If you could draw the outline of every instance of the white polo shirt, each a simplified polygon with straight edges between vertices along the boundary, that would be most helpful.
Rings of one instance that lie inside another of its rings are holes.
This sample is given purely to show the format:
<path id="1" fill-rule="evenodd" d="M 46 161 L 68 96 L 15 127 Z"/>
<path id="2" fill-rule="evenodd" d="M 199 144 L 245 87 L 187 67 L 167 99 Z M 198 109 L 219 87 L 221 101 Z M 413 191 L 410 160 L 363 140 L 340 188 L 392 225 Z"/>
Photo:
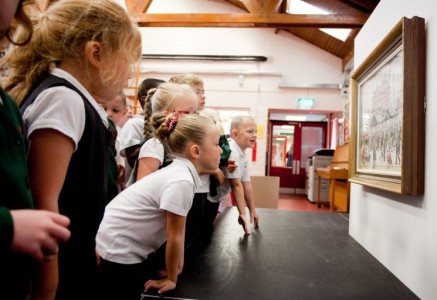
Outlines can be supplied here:
<path id="1" fill-rule="evenodd" d="M 120 144 L 120 152 L 121 156 L 125 157 L 125 149 L 130 147 L 134 145 L 140 145 L 144 140 L 144 115 L 135 115 L 125 123 L 118 137 Z"/>
<path id="2" fill-rule="evenodd" d="M 160 165 L 162 165 L 164 160 L 165 150 L 164 152 L 164 147 L 160 140 L 156 138 L 149 138 L 141 147 L 139 153 L 138 159 L 149 157 L 154 158 L 160 161 Z"/>
<path id="3" fill-rule="evenodd" d="M 119 151 L 120 156 L 124 158 L 125 176 L 125 182 L 128 183 L 131 177 L 133 171 L 126 158 L 125 149 L 135 145 L 140 145 L 144 140 L 144 115 L 136 115 L 132 117 L 134 118 L 129 119 L 125 124 L 117 137 L 117 141 L 119 142 Z"/>
<path id="4" fill-rule="evenodd" d="M 145 260 L 149 254 L 158 249 L 166 240 L 166 211 L 182 216 L 186 216 L 191 207 L 195 191 L 200 184 L 200 180 L 194 165 L 188 160 L 179 157 L 174 159 L 172 164 L 156 171 L 133 184 L 123 191 L 107 205 L 104 216 L 97 234 L 96 243 L 100 256 L 107 260 L 118 263 L 129 264 L 139 263 Z"/>
<path id="5" fill-rule="evenodd" d="M 27 138 L 31 135 L 33 131 L 40 129 L 53 129 L 58 131 L 72 139 L 75 144 L 75 151 L 83 133 L 85 126 L 85 108 L 84 103 L 81 97 L 76 91 L 64 86 L 55 86 L 43 91 L 38 95 L 33 103 L 28 106 L 23 115 L 24 125 L 27 132 Z M 104 125 L 108 129 L 108 124 L 107 115 L 105 111 L 95 100 L 80 82 L 69 73 L 59 68 L 52 69 L 51 74 L 61 78 L 65 79 L 77 88 L 86 98 L 96 110 L 101 118 Z"/>
<path id="6" fill-rule="evenodd" d="M 200 175 L 200 179 L 201 183 L 197 190 L 196 189 L 196 193 L 209 193 L 210 187 L 210 176 L 212 175 Z"/>

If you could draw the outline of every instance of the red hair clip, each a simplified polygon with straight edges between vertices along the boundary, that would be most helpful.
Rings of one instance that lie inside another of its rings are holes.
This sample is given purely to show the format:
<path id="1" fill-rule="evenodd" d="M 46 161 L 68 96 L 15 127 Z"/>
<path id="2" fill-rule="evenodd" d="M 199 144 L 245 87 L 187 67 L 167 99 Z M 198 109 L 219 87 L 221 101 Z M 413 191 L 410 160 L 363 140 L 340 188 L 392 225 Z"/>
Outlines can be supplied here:
<path id="1" fill-rule="evenodd" d="M 166 123 L 168 126 L 168 131 L 171 132 L 173 131 L 178 119 L 179 115 L 179 113 L 178 112 L 174 112 L 173 115 L 169 121 L 167 118 Z"/>

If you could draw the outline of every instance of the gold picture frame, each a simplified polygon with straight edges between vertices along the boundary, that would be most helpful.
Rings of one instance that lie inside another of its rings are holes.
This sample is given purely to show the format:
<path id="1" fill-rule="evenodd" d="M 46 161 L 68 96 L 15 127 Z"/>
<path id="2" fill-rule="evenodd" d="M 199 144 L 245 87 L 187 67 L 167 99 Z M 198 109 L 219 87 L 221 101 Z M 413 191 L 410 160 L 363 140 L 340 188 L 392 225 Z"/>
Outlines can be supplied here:
<path id="1" fill-rule="evenodd" d="M 424 193 L 425 122 L 425 23 L 423 18 L 418 17 L 408 18 L 403 17 L 398 23 L 358 68 L 354 72 L 351 77 L 351 110 L 349 151 L 351 155 L 349 162 L 350 182 L 372 187 L 400 194 L 418 195 Z"/>

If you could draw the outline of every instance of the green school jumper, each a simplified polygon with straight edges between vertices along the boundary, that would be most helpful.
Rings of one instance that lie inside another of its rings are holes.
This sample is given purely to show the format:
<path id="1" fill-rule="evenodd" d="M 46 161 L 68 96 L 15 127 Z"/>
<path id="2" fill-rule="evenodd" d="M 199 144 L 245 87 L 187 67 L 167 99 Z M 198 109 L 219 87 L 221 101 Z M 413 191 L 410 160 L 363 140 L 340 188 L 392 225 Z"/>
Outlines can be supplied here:
<path id="1" fill-rule="evenodd" d="M 29 278 L 29 272 L 31 261 L 29 257 L 20 254 L 10 253 L 10 249 L 13 237 L 14 228 L 9 209 L 28 209 L 33 207 L 33 203 L 31 195 L 26 162 L 25 140 L 22 131 L 22 120 L 20 112 L 18 108 L 11 98 L 0 88 L 0 96 L 3 104 L 0 104 L 0 299 L 24 299 L 28 292 Z"/>

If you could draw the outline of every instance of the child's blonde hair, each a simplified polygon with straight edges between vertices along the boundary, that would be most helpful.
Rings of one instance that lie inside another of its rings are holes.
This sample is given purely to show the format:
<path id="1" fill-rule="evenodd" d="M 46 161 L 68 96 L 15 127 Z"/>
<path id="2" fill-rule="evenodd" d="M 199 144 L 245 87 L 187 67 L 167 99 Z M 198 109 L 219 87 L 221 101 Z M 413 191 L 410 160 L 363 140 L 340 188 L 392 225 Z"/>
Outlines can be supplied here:
<path id="1" fill-rule="evenodd" d="M 125 56 L 121 63 L 132 65 L 138 60 L 141 54 L 141 35 L 136 25 L 121 6 L 111 0 L 63 0 L 55 3 L 44 12 L 35 23 L 32 39 L 27 45 L 13 49 L 5 59 L 10 70 L 10 75 L 4 87 L 19 104 L 39 82 L 43 78 L 49 75 L 52 68 L 65 61 L 87 68 L 84 64 L 83 49 L 88 41 L 99 41 L 102 45 L 101 58 L 110 57 L 122 50 Z M 119 76 L 116 68 L 106 68 L 102 75 L 102 80 L 108 81 Z"/>
<path id="2" fill-rule="evenodd" d="M 195 114 L 181 114 L 177 112 L 166 114 L 162 112 L 153 113 L 152 119 L 152 123 L 155 130 L 155 136 L 167 145 L 168 149 L 172 154 L 185 157 L 188 146 L 192 143 L 199 145 L 202 145 L 210 132 L 215 129 L 215 124 L 209 118 Z"/>
<path id="3" fill-rule="evenodd" d="M 204 108 L 203 110 L 199 111 L 199 114 L 208 118 L 212 120 L 216 125 L 220 133 L 220 135 L 223 135 L 224 133 L 224 129 L 221 123 L 221 120 L 219 115 L 217 111 L 213 109 L 209 108 Z"/>
<path id="4" fill-rule="evenodd" d="M 193 99 L 193 102 L 197 103 L 197 98 L 194 91 L 192 87 L 187 84 L 166 83 L 162 83 L 157 88 L 153 88 L 149 90 L 146 100 L 144 108 L 144 135 L 145 141 L 152 136 L 152 131 L 151 133 L 152 125 L 151 119 L 153 113 L 167 111 L 172 112 L 177 105 L 177 100 L 187 95 L 192 95 Z"/>
<path id="5" fill-rule="evenodd" d="M 183 74 L 179 74 L 172 76 L 169 80 L 169 82 L 181 84 L 188 84 L 193 87 L 198 85 L 202 85 L 203 87 L 204 83 L 203 80 L 201 78 L 194 74 L 189 73 L 185 73 Z"/>

